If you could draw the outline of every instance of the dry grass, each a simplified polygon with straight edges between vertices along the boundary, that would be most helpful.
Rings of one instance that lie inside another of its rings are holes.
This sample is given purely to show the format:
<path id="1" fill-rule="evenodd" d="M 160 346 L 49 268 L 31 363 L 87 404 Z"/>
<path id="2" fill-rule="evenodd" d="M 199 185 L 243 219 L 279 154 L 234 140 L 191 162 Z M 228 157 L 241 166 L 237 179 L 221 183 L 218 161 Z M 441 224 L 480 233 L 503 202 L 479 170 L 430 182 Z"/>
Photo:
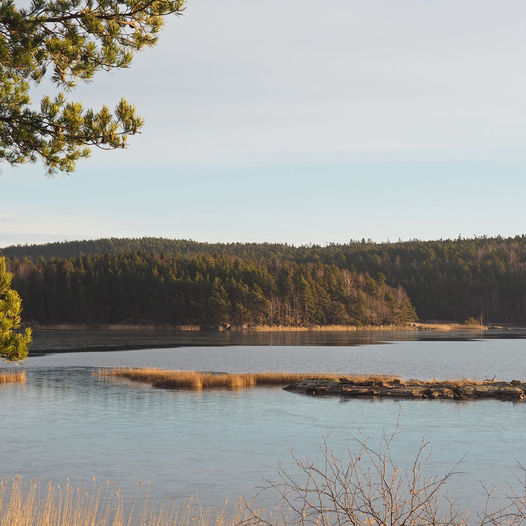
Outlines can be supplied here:
<path id="1" fill-rule="evenodd" d="M 364 385 L 379 384 L 395 386 L 446 386 L 452 388 L 470 385 L 475 386 L 485 385 L 488 381 L 480 381 L 467 378 L 439 380 L 440 379 L 424 380 L 410 379 L 406 381 L 397 376 L 387 375 L 353 375 L 318 373 L 304 373 L 270 372 L 234 374 L 176 370 L 165 370 L 154 368 L 133 368 L 121 367 L 100 369 L 94 374 L 100 378 L 119 378 L 148 384 L 158 388 L 191 389 L 195 390 L 224 388 L 229 389 L 239 389 L 270 386 L 286 386 L 310 379 L 331 379 L 337 381 L 350 381 L 356 385 Z"/>
<path id="2" fill-rule="evenodd" d="M 37 480 L 26 484 L 19 476 L 12 480 L 4 478 L 0 482 L 0 526 L 129 526 L 136 525 L 161 526 L 175 525 L 180 526 L 203 526 L 208 525 L 227 526 L 244 523 L 249 519 L 249 512 L 241 504 L 229 507 L 227 502 L 222 510 L 216 511 L 204 508 L 192 499 L 185 505 L 161 506 L 149 500 L 147 494 L 127 499 L 121 496 L 120 489 L 108 484 L 103 487 L 94 486 L 89 490 L 81 486 L 75 488 L 68 483 L 64 486 L 50 484 L 46 487 L 42 487 Z"/>
<path id="3" fill-rule="evenodd" d="M 279 373 L 235 374 L 218 373 L 220 374 L 192 371 L 170 370 L 164 370 L 153 368 L 115 368 L 111 369 L 101 369 L 96 374 L 101 377 L 123 378 L 149 384 L 155 387 L 159 387 L 183 389 L 194 389 L 229 388 L 233 389 L 250 388 L 260 385 L 286 385 L 308 378 L 312 378 L 313 374 Z"/>
<path id="4" fill-rule="evenodd" d="M 311 378 L 320 377 L 337 380 L 341 378 L 351 379 L 356 382 L 379 381 L 389 382 L 397 377 L 379 375 L 363 376 L 355 376 L 336 374 L 295 373 L 279 372 L 248 373 L 240 374 L 212 373 L 192 371 L 170 370 L 164 370 L 153 368 L 113 368 L 111 369 L 101 369 L 95 374 L 100 378 L 110 377 L 115 378 L 121 378 L 149 384 L 155 387 L 181 389 L 193 389 L 198 390 L 202 389 L 225 388 L 235 389 L 250 388 L 258 386 L 281 386 L 288 385 Z"/>
<path id="5" fill-rule="evenodd" d="M 26 372 L 24 371 L 19 371 L 21 372 L 12 373 L 10 372 L 0 373 L 0 384 L 4 384 L 16 382 L 21 383 L 25 383 L 26 381 Z"/>

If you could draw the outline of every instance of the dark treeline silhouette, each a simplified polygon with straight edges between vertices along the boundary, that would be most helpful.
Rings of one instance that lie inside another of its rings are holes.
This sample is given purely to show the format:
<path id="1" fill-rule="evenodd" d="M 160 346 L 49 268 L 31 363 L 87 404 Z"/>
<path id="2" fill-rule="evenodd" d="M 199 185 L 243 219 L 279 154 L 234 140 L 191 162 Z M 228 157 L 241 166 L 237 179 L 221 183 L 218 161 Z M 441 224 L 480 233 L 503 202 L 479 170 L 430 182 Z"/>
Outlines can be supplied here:
<path id="1" fill-rule="evenodd" d="M 28 258 L 36 261 L 42 257 L 46 259 L 58 257 L 63 258 L 77 257 L 83 255 L 95 255 L 108 254 L 112 255 L 125 254 L 141 251 L 149 253 L 167 253 L 184 256 L 204 255 L 208 254 L 217 255 L 221 254 L 239 256 L 245 258 L 276 258 L 294 260 L 297 252 L 300 248 L 285 244 L 261 243 L 210 243 L 187 240 L 177 240 L 161 238 L 142 237 L 144 238 L 107 238 L 95 240 L 74 241 L 29 245 L 20 245 L 0 248 L 0 254 L 9 258 Z"/>
<path id="2" fill-rule="evenodd" d="M 342 244 L 302 246 L 298 247 L 286 244 L 246 243 L 215 244 L 157 238 L 123 239 L 108 239 L 10 247 L 0 250 L 0 254 L 12 258 L 30 258 L 36 261 L 41 257 L 48 259 L 54 257 L 77 257 L 83 254 L 126 254 L 139 250 L 190 257 L 198 255 L 233 256 L 245 259 L 269 259 L 300 264 L 321 263 L 362 274 L 368 273 L 377 280 L 385 279 L 390 286 L 402 288 L 408 293 L 419 317 L 426 320 L 452 320 L 460 322 L 472 317 L 478 318 L 482 314 L 485 322 L 526 324 L 526 235 L 511 238 L 492 238 L 480 237 L 469 239 L 376 243 L 363 240 Z"/>
<path id="3" fill-rule="evenodd" d="M 181 256 L 137 251 L 130 254 L 81 256 L 77 258 L 55 258 L 36 261 L 15 259 L 8 263 L 14 275 L 13 285 L 22 297 L 25 321 L 45 324 L 66 323 L 90 324 L 147 323 L 179 325 L 183 324 L 288 325 L 315 325 L 354 324 L 359 325 L 404 324 L 417 318 L 407 294 L 400 288 L 389 287 L 382 276 L 378 281 L 367 274 L 361 274 L 321 263 L 297 263 L 292 261 L 243 259 L 229 255 Z"/>

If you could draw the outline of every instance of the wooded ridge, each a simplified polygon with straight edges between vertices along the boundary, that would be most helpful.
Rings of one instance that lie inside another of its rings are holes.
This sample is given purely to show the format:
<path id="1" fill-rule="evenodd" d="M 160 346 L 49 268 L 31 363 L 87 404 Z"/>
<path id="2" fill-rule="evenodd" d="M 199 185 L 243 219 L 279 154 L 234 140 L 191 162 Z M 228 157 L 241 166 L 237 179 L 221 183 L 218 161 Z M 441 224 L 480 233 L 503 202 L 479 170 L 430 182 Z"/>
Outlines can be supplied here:
<path id="1" fill-rule="evenodd" d="M 231 287 L 226 301 L 232 320 L 268 321 L 281 319 L 287 323 L 356 322 L 362 319 L 374 323 L 388 320 L 384 306 L 373 316 L 376 307 L 367 307 L 369 314 L 361 316 L 358 307 L 351 308 L 351 298 L 362 292 L 365 296 L 365 304 L 373 304 L 365 283 L 373 281 L 386 293 L 402 290 L 407 293 L 420 319 L 464 321 L 472 317 L 479 319 L 482 314 L 484 323 L 526 324 L 526 235 L 511 238 L 481 237 L 466 239 L 377 243 L 363 240 L 340 244 L 301 246 L 265 243 L 203 243 L 187 240 L 174 240 L 159 238 L 105 239 L 0 248 L 0 254 L 10 258 L 10 268 L 15 269 L 15 286 L 24 300 L 25 316 L 56 321 L 63 316 L 53 313 L 44 314 L 45 308 L 35 306 L 44 301 L 43 292 L 35 292 L 39 274 L 47 280 L 56 281 L 54 294 L 59 301 L 59 277 L 53 277 L 54 268 L 71 267 L 83 277 L 82 267 L 91 256 L 93 262 L 108 258 L 114 265 L 121 257 L 128 261 L 138 257 L 154 272 L 154 261 L 163 261 L 162 267 L 176 260 L 191 268 L 191 262 L 213 261 L 213 269 L 222 260 L 239 266 L 217 276 L 206 265 L 203 270 L 208 286 L 199 289 L 199 299 L 172 300 L 170 318 L 184 316 L 186 321 L 219 319 L 205 299 L 207 292 L 212 293 L 216 276 L 220 281 L 214 287 L 224 286 L 223 278 L 241 283 L 254 293 L 254 286 L 260 287 L 266 303 L 263 309 L 250 307 L 250 317 L 232 305 L 232 298 L 243 297 Z M 315 302 L 319 307 L 300 309 L 299 301 L 305 305 L 300 278 L 324 282 L 328 280 L 320 275 L 353 276 L 353 295 L 339 297 L 330 292 L 322 299 L 322 294 Z M 236 275 L 245 266 L 269 273 L 278 284 L 281 268 L 288 268 L 298 282 L 288 299 L 256 281 L 253 274 Z M 150 302 L 155 301 L 159 286 L 152 287 L 138 277 L 134 287 L 145 287 L 141 294 L 150 295 Z M 123 321 L 130 318 L 117 312 L 93 317 Z M 84 290 L 91 295 L 97 285 L 93 284 Z M 175 273 L 174 280 L 191 279 Z M 95 291 L 95 296 L 102 301 L 104 293 Z M 173 288 L 173 284 L 164 288 L 161 296 Z M 188 308 L 192 313 L 183 316 L 183 310 Z M 67 310 L 68 320 L 75 317 Z M 147 316 L 157 319 L 158 313 Z M 399 312 L 391 319 L 400 319 Z"/>
<path id="2" fill-rule="evenodd" d="M 236 256 L 178 256 L 137 251 L 131 254 L 82 256 L 77 258 L 56 258 L 34 262 L 27 260 L 10 260 L 10 269 L 14 274 L 13 286 L 23 298 L 24 321 L 45 324 L 68 323 L 89 324 L 133 324 L 148 323 L 170 325 L 194 324 L 203 325 L 271 325 L 294 326 L 329 325 L 366 325 L 403 324 L 417 319 L 405 290 L 388 286 L 384 279 L 375 280 L 371 276 L 320 263 L 296 263 L 291 261 L 242 259 Z"/>

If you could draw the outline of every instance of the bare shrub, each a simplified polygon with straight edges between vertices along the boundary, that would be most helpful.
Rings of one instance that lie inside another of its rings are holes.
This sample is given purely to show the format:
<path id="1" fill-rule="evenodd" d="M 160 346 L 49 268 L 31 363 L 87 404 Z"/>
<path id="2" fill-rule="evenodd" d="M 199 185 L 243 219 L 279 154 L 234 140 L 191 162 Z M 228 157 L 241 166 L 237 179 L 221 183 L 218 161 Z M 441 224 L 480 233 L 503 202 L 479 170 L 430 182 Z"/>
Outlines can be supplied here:
<path id="1" fill-rule="evenodd" d="M 454 475 L 457 465 L 443 475 L 425 476 L 422 470 L 429 458 L 426 442 L 422 441 L 413 460 L 411 469 L 403 471 L 395 462 L 392 456 L 392 443 L 399 433 L 397 424 L 396 430 L 389 435 L 383 433 L 378 448 L 371 447 L 367 439 L 361 437 L 356 440 L 356 448 L 347 447 L 346 458 L 336 457 L 325 439 L 322 448 L 322 460 L 320 466 L 292 454 L 295 465 L 295 474 L 281 466 L 278 481 L 269 481 L 265 490 L 277 491 L 280 500 L 281 524 L 352 525 L 404 525 L 437 524 L 444 525 L 465 523 L 465 518 L 456 511 L 453 504 L 442 491 L 449 478 Z M 271 524 L 256 513 L 251 513 L 250 524 Z"/>

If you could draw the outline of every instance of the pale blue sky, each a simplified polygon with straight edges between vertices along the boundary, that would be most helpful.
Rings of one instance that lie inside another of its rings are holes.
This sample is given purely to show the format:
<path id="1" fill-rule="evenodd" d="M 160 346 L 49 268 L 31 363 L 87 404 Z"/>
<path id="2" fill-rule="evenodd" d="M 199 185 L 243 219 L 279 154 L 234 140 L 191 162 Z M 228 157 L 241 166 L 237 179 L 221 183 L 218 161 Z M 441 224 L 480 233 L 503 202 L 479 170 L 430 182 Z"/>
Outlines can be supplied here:
<path id="1" fill-rule="evenodd" d="M 310 0 L 189 0 L 184 16 L 169 21 L 157 47 L 140 54 L 130 69 L 113 74 L 100 73 L 90 85 L 80 87 L 72 96 L 93 105 L 117 102 L 121 95 L 135 103 L 147 122 L 141 135 L 130 140 L 130 148 L 123 152 L 99 152 L 80 164 L 76 175 L 46 178 L 40 165 L 12 169 L 3 165 L 0 177 L 0 246 L 19 243 L 113 236 L 162 236 L 212 241 L 286 241 L 294 243 L 342 242 L 363 237 L 378 240 L 524 233 L 526 183 L 526 35 L 524 31 L 526 4 L 521 0 L 411 0 L 331 0 L 321 3 Z"/>

